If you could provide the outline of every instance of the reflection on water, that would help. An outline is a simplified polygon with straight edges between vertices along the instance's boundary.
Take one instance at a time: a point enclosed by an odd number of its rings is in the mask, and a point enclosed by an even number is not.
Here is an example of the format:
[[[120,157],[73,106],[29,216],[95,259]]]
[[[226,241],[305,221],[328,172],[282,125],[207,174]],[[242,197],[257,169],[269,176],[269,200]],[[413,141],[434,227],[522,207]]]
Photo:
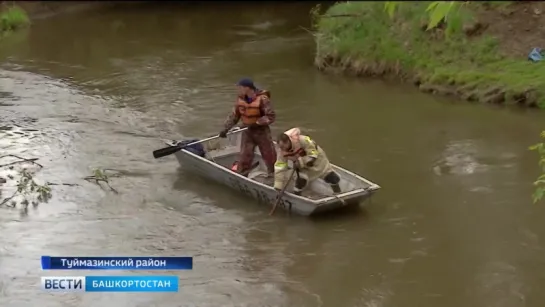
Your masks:
[[[477,161],[475,155],[479,152],[472,140],[466,140],[449,144],[445,150],[444,158],[438,162],[434,169],[437,175],[445,174],[466,175],[470,175],[479,172],[487,172],[487,166]]]
[[[5,306],[141,306],[444,306],[541,306],[545,283],[538,273],[545,268],[543,206],[530,206],[531,182],[538,172],[534,154],[526,150],[542,128],[542,114],[523,113],[447,101],[419,93],[406,86],[320,74],[312,67],[313,41],[301,27],[308,27],[308,10],[313,3],[197,4],[188,6],[156,3],[118,10],[62,16],[37,22],[25,35],[3,41],[0,52],[5,61],[0,72],[0,146],[4,153],[38,158],[45,168],[36,175],[41,182],[74,183],[78,186],[54,186],[52,202],[30,209],[26,216],[7,208],[0,209],[0,295]],[[363,209],[312,219],[277,214],[269,218],[268,209],[234,192],[183,170],[172,156],[154,161],[150,152],[163,146],[161,139],[204,137],[217,133],[234,102],[234,83],[241,77],[250,76],[262,87],[270,90],[278,116],[273,133],[296,126],[311,134],[334,162],[379,183],[384,188]],[[39,256],[44,255],[172,255],[196,257],[193,272],[168,272],[180,275],[180,293],[154,295],[111,293],[88,295],[40,293],[37,289],[40,275]],[[118,195],[82,180],[94,168],[120,170],[121,176],[110,180]]]

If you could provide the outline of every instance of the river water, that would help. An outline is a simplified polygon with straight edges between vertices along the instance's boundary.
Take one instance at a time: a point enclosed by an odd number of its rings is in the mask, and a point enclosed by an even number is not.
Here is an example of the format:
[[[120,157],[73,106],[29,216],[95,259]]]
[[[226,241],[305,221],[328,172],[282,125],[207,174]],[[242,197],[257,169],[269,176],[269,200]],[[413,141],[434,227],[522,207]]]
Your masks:
[[[0,102],[2,126],[1,153],[40,158],[43,167],[36,180],[75,184],[79,186],[53,185],[53,200],[28,211],[0,208],[0,306],[235,306],[498,307],[543,306],[545,282],[544,205],[531,205],[532,180],[537,176],[537,157],[526,148],[537,140],[545,115],[532,111],[510,110],[470,104],[421,94],[409,86],[320,74],[312,65],[313,40],[302,27],[308,27],[308,11],[313,3],[215,3],[180,5],[163,3],[59,16],[35,22],[32,28],[1,40]],[[383,188],[360,210],[313,219],[268,215],[268,209],[228,189],[183,171],[172,156],[154,161],[150,152],[163,146],[160,139],[204,137],[217,133],[235,98],[234,83],[243,76],[250,76],[261,86],[270,89],[278,117],[275,132],[297,125],[317,140],[334,162],[379,183]],[[60,274],[40,271],[40,255],[194,256],[194,271],[168,272],[180,275],[180,293],[170,294],[109,293],[101,294],[50,294],[39,291],[39,276]],[[116,169],[121,175],[110,180],[119,195],[82,180],[93,168]],[[86,272],[69,272],[63,274],[81,275]]]

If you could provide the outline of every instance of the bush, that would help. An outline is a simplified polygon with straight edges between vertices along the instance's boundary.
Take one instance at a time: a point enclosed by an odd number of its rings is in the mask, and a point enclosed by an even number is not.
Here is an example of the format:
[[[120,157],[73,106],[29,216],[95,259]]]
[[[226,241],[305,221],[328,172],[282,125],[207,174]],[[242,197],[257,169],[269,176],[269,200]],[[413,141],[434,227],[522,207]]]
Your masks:
[[[5,10],[0,13],[0,32],[12,31],[29,25],[30,23],[28,16],[24,10],[16,6],[11,6]]]
[[[385,10],[384,2],[369,2],[346,2],[334,4],[325,14],[318,17],[315,22],[317,50],[316,63],[320,68],[338,67],[365,75],[397,74],[401,75],[419,76],[417,84],[427,84],[449,86],[459,95],[471,100],[501,103],[507,101],[534,106],[545,106],[545,65],[538,65],[521,58],[517,59],[505,57],[500,53],[498,39],[485,34],[468,36],[463,27],[474,25],[474,16],[479,11],[478,3],[462,6],[456,20],[449,17],[449,22],[460,23],[457,27],[440,27],[426,31],[429,19],[429,12],[425,10],[431,2],[405,2],[397,6],[393,19]]]

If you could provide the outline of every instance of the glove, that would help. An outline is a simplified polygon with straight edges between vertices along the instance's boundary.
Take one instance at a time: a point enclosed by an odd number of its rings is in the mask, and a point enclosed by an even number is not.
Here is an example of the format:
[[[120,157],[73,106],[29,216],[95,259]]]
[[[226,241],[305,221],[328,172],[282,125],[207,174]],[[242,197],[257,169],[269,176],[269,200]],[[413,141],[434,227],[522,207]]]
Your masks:
[[[228,130],[224,130],[226,129],[223,130],[219,132],[219,137],[222,138],[226,138]]]
[[[309,160],[306,164],[307,167],[312,167],[315,165],[315,161],[316,159],[315,158],[311,158],[311,160]]]

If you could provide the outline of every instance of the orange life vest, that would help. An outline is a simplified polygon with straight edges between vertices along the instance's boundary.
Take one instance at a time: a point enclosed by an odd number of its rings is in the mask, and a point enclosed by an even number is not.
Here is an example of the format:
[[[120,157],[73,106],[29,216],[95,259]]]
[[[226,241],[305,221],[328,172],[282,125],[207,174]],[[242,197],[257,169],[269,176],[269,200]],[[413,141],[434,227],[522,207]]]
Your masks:
[[[241,97],[238,98],[237,105],[238,110],[241,116],[241,121],[246,125],[252,125],[256,123],[258,119],[262,116],[261,107],[262,100],[265,96],[270,99],[270,92],[265,90],[261,90],[261,91],[257,93],[255,99],[250,103],[247,102]]]
[[[285,134],[290,138],[291,144],[291,150],[287,151],[282,150],[281,153],[284,157],[290,160],[295,160],[298,158],[306,155],[306,153],[301,147],[299,139],[300,135],[300,129],[298,128],[293,128],[283,133]]]

